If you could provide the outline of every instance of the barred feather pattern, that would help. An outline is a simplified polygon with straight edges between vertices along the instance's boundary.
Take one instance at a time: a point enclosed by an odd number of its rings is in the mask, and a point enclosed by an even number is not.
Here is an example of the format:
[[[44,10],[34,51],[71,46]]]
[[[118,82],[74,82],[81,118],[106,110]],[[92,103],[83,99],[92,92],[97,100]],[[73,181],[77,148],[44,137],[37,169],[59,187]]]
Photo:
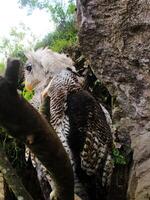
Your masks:
[[[52,187],[52,181],[48,172],[44,165],[40,162],[38,158],[32,153],[28,147],[26,147],[25,152],[25,158],[27,162],[30,158],[31,159],[32,165],[35,169],[36,167],[37,175],[39,180],[44,179],[45,179],[46,182],[47,180]]]
[[[111,153],[112,145],[112,137],[110,127],[107,122],[107,120],[104,112],[103,109],[100,104],[93,103],[93,107],[88,109],[91,110],[88,115],[86,131],[86,137],[83,149],[81,153],[81,163],[82,167],[86,172],[89,176],[96,174],[100,166],[103,167],[102,178],[101,182],[102,186],[108,185],[106,186],[110,186],[111,177],[113,169],[113,161]],[[99,165],[104,162],[103,166]]]
[[[80,154],[81,162],[81,167],[86,173],[89,176],[95,175],[100,183],[101,182],[102,186],[109,185],[113,169],[113,163],[111,153],[111,149],[112,137],[110,129],[108,122],[110,121],[109,116],[107,118],[104,107],[97,103],[93,102],[90,106],[85,127],[82,127],[86,135],[84,144],[82,150]],[[68,144],[68,137],[70,130],[70,126],[69,119],[66,113],[67,107],[67,96],[72,92],[77,92],[82,90],[82,86],[76,74],[66,69],[65,69],[60,73],[55,75],[45,89],[47,94],[50,98],[50,122],[53,127],[58,135],[70,159],[74,172],[75,189],[75,193],[83,199],[81,200],[89,200],[87,192],[84,186],[79,179],[75,171],[75,165],[73,156],[69,145]],[[50,177],[45,168],[40,162],[37,158],[34,158],[34,166],[36,167],[39,178],[40,179],[42,173],[42,177],[46,177],[53,189],[53,184]],[[102,167],[102,171],[101,178],[98,176],[99,172]]]
[[[80,196],[83,200],[88,200],[88,196],[86,191],[84,187],[78,178],[75,172],[74,164],[74,160],[67,140],[69,134],[70,126],[68,117],[65,113],[67,109],[67,104],[66,104],[68,93],[73,92],[71,91],[76,91],[80,90],[81,86],[75,74],[68,70],[64,70],[59,74],[54,76],[50,83],[46,89],[50,98],[50,122],[53,127],[58,135],[70,159],[72,167],[73,167],[74,175],[75,188],[74,189],[76,194]]]
[[[86,133],[86,136],[82,152],[80,153],[81,163],[81,167],[89,176],[96,175],[98,170],[99,170],[100,166],[103,168],[101,184],[104,186],[110,184],[111,176],[113,169],[113,163],[111,155],[111,151],[112,137],[110,128],[107,122],[107,119],[105,115],[104,108],[98,103],[93,100],[92,108],[90,108],[87,119],[87,123],[84,128]],[[74,161],[70,148],[67,141],[70,129],[70,126],[68,117],[66,114],[67,106],[66,101],[67,103],[67,97],[72,91],[77,92],[82,89],[82,85],[79,84],[76,74],[72,72],[67,70],[63,70],[60,74],[54,76],[47,88],[48,94],[50,98],[50,111],[51,117],[50,121],[52,125],[56,131],[64,147],[70,158],[71,163],[74,171],[75,181],[75,191],[78,195],[84,199],[88,199],[85,190],[83,186],[80,182],[75,172]],[[103,161],[103,166],[100,165]]]
[[[67,137],[69,133],[69,123],[68,118],[65,113],[67,106],[66,104],[67,94],[71,91],[80,89],[80,84],[79,86],[78,81],[74,75],[74,74],[67,70],[63,70],[63,72],[53,77],[53,78],[48,86],[48,95],[50,98],[50,122],[53,127],[56,131],[60,139],[66,150],[69,155],[71,154],[70,149],[68,146],[67,139]]]

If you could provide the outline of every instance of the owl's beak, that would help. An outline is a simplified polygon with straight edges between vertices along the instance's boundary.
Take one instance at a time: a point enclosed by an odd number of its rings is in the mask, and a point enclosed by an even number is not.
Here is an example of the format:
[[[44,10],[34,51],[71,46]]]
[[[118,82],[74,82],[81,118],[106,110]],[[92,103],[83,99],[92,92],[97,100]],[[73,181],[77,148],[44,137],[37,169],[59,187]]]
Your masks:
[[[27,82],[25,82],[25,89],[30,92],[33,90],[33,86]]]
[[[40,82],[40,81],[36,79],[36,80],[33,81],[29,83],[28,81],[25,81],[25,86],[26,90],[32,92]]]

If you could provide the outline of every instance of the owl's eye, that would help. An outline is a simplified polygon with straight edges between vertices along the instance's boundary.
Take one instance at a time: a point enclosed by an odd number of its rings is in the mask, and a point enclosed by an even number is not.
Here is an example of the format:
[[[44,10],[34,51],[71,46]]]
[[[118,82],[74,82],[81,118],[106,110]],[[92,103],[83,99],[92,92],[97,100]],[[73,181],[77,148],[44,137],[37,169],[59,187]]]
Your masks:
[[[29,62],[26,66],[26,70],[30,72],[31,72],[32,68],[32,64],[30,63]]]

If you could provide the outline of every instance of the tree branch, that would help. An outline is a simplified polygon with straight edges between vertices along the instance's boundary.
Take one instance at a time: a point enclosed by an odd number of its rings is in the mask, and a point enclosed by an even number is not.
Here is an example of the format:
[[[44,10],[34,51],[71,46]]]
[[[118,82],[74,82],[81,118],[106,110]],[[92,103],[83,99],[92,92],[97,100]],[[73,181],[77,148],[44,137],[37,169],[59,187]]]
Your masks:
[[[16,173],[8,159],[2,146],[2,144],[0,144],[0,170],[2,173],[4,177],[4,178],[9,185],[9,186],[12,190],[17,199],[19,199],[20,196],[20,199],[29,200],[33,200],[33,199],[30,195],[26,190],[20,179]]]
[[[20,66],[19,61],[9,60],[8,62],[9,68],[7,68],[7,72],[5,78],[0,77],[0,122],[9,132],[12,136],[20,140],[26,144],[48,170],[54,182],[55,188],[53,192],[55,199],[64,200],[73,200],[74,192],[73,173],[71,165],[67,155],[57,135],[52,127],[48,123],[45,118],[40,115],[31,105],[20,96],[18,95],[16,87],[16,80],[12,74],[14,74],[14,70],[15,68],[16,77],[18,77],[19,69]]]

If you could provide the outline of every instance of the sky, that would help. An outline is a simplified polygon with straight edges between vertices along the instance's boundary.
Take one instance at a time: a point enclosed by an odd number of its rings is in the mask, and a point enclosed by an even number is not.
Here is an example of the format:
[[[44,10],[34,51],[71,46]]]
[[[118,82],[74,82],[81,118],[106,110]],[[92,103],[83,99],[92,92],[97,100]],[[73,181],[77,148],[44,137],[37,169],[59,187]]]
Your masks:
[[[33,11],[32,15],[27,15],[28,13],[25,7],[24,9],[19,8],[19,4],[17,4],[17,0],[1,0],[0,5],[0,38],[5,36],[6,38],[9,34],[9,30],[14,26],[18,26],[19,23],[23,22],[26,26],[30,28],[34,35],[38,37],[39,39],[41,38],[49,32],[54,30],[54,26],[52,22],[49,21],[49,15],[45,12],[41,10],[37,9]]]

